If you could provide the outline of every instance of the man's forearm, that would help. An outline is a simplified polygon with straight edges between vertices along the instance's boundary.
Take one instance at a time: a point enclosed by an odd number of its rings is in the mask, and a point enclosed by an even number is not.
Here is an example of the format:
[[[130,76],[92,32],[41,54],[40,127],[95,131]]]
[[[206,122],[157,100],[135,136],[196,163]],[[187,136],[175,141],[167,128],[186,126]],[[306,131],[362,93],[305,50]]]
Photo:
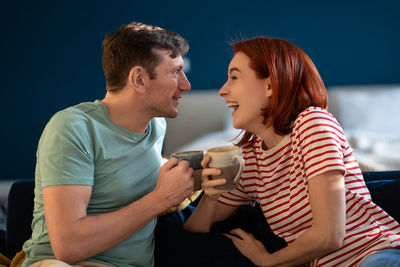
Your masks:
[[[163,211],[168,208],[168,202],[161,201],[161,197],[154,192],[152,192],[142,198],[119,210],[113,212],[92,216],[86,216],[70,222],[68,225],[62,224],[49,234],[51,239],[51,244],[57,259],[59,259],[68,263],[72,263],[89,258],[102,252],[116,245],[141,229],[159,214]]]

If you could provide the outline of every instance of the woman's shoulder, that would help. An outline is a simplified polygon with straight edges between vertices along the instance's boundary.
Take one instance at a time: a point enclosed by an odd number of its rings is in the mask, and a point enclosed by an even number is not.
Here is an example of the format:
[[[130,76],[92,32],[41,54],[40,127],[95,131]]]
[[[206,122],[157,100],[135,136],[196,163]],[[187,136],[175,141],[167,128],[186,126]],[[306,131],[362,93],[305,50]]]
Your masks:
[[[302,125],[306,123],[315,122],[327,121],[335,124],[339,124],[338,123],[335,117],[325,109],[320,107],[311,106],[302,111],[297,117],[294,123],[294,126],[299,125],[297,126]]]
[[[323,108],[314,106],[310,106],[302,111],[298,116],[296,120],[302,119],[306,117],[308,118],[317,117],[321,117],[321,116],[325,117],[329,117],[334,118],[334,116],[328,112],[329,111]]]
[[[298,116],[295,121],[293,127],[293,133],[297,132],[299,133],[303,133],[311,131],[320,131],[324,129],[333,129],[343,135],[343,129],[334,116],[325,109],[318,107],[311,106],[302,111]]]

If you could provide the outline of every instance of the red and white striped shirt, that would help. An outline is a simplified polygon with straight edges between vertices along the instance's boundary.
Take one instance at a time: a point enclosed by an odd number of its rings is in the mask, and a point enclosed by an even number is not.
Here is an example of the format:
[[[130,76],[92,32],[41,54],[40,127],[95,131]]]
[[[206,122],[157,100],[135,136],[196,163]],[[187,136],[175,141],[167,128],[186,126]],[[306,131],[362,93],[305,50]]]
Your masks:
[[[285,239],[288,244],[294,241],[313,225],[313,221],[308,191],[308,180],[315,176],[331,170],[344,170],[346,201],[346,231],[343,246],[334,252],[318,258],[310,262],[310,266],[356,266],[367,256],[380,249],[395,247],[400,247],[400,225],[384,211],[371,201],[371,197],[367,188],[356,160],[341,127],[334,117],[324,109],[313,107],[309,107],[300,114],[295,121],[292,133],[287,135],[280,143],[270,150],[264,151],[261,144],[262,140],[258,137],[253,145],[243,148],[242,152],[245,162],[245,167],[238,187],[233,191],[223,194],[219,200],[223,204],[234,206],[242,205],[254,201],[259,203],[271,228],[276,235]]]

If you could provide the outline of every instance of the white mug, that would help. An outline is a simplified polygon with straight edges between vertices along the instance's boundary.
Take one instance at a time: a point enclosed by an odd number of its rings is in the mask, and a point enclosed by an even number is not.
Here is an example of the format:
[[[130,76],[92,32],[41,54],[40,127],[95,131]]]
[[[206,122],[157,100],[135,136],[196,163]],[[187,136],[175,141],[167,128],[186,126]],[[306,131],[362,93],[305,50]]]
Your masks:
[[[221,170],[221,174],[217,176],[212,176],[211,179],[215,179],[224,178],[227,180],[225,185],[216,186],[217,189],[226,190],[231,190],[235,188],[238,184],[245,165],[238,146],[221,146],[209,149],[207,152],[211,159],[208,166],[212,168],[217,168]]]

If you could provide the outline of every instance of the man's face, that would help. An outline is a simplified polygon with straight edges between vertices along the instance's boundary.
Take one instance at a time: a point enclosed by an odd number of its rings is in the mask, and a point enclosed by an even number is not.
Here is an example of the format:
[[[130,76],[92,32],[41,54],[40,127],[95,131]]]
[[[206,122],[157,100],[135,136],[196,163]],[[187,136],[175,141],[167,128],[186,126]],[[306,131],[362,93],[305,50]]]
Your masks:
[[[160,49],[158,51],[162,57],[161,63],[155,68],[156,78],[152,80],[147,76],[145,81],[146,91],[146,98],[145,100],[150,117],[162,117],[175,118],[178,114],[178,105],[184,91],[189,91],[191,87],[190,83],[186,77],[185,73],[183,71],[184,63],[181,54],[174,58],[170,58],[170,52],[166,50]]]

